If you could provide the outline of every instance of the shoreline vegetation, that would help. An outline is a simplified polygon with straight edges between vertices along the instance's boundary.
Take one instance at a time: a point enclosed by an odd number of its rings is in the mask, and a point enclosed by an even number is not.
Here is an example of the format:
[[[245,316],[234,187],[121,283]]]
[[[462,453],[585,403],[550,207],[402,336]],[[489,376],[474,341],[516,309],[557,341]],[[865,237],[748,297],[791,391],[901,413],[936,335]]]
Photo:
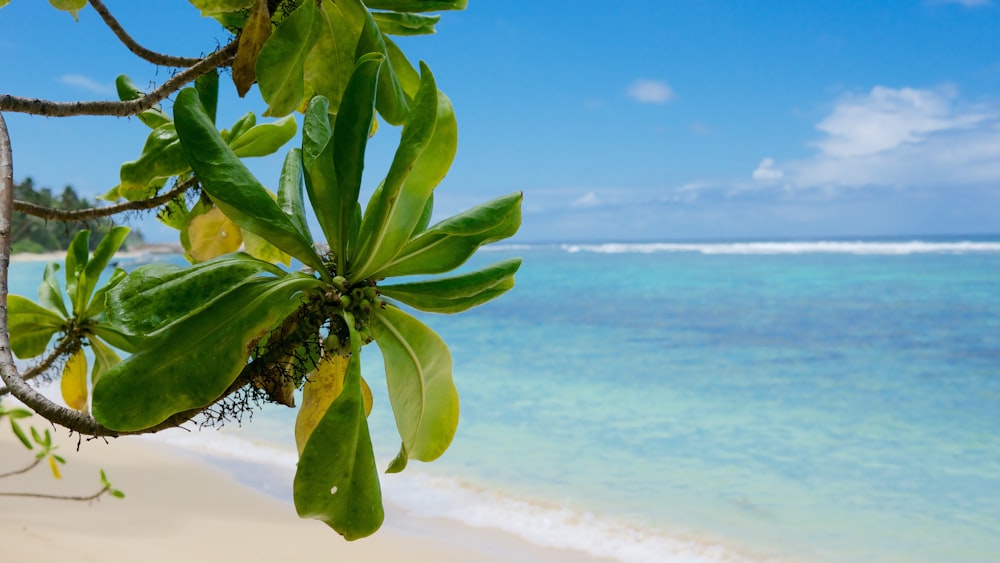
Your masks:
[[[126,492],[126,499],[103,498],[95,502],[75,502],[3,497],[4,510],[0,515],[0,529],[4,530],[4,555],[14,560],[144,561],[153,563],[183,560],[264,562],[291,560],[302,562],[339,560],[375,562],[403,559],[443,562],[548,562],[561,563],[611,560],[594,558],[582,552],[539,547],[502,531],[474,528],[454,521],[417,517],[387,506],[391,515],[378,535],[356,542],[346,542],[318,521],[313,525],[298,518],[292,505],[238,482],[223,469],[183,449],[144,439],[84,440],[76,452],[77,440],[60,434],[56,439],[70,462],[61,481],[54,481],[50,472],[43,467],[20,476],[0,480],[0,492],[45,492],[56,494],[87,494],[99,488],[98,471],[103,468],[116,487]],[[29,455],[9,434],[0,434],[0,458],[10,463]]]

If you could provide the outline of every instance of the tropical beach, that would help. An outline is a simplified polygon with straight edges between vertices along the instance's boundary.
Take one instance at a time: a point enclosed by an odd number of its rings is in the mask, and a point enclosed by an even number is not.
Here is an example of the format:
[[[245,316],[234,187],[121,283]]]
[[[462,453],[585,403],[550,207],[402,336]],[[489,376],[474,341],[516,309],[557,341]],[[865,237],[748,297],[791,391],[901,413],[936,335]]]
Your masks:
[[[1000,231],[1000,3],[989,0],[892,0],[883,3],[581,2],[430,0],[55,0],[0,2],[0,467],[0,561],[176,562],[361,561],[568,563],[994,563],[1000,559]]]
[[[390,507],[390,520],[375,539],[347,544],[323,524],[299,520],[290,501],[282,501],[236,481],[224,470],[188,452],[158,443],[135,438],[81,443],[79,452],[71,452],[77,441],[61,436],[61,452],[72,461],[61,480],[55,481],[46,468],[18,477],[3,480],[0,491],[74,495],[94,493],[99,487],[98,473],[103,468],[127,497],[121,500],[105,496],[98,501],[84,502],[31,498],[1,498],[0,528],[3,532],[3,559],[11,561],[39,561],[72,560],[99,563],[121,561],[174,562],[180,560],[270,562],[278,560],[309,562],[344,560],[371,563],[401,558],[419,561],[462,562],[470,561],[499,562],[509,561],[546,562],[600,561],[579,551],[546,549],[501,532],[466,527],[454,521],[414,518]],[[0,457],[6,463],[28,459],[23,448],[6,433],[0,440]]]

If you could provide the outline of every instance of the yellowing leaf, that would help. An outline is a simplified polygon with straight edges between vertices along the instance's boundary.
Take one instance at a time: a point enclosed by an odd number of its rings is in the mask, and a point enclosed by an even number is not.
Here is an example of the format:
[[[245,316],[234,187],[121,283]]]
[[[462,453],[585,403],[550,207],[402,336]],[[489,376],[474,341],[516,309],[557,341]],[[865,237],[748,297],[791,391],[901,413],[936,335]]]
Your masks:
[[[311,434],[325,414],[331,404],[343,390],[345,374],[351,357],[328,354],[322,358],[314,372],[310,373],[303,390],[303,402],[296,419],[295,430],[295,436],[299,454],[301,455]]]
[[[61,474],[56,461],[53,457],[49,456],[48,460],[51,470],[55,479],[61,479]]]
[[[369,386],[362,376],[361,380],[361,385],[362,397],[365,409],[365,413],[366,417],[370,415],[372,410],[373,402],[373,395],[371,390]]]
[[[61,390],[64,401],[69,407],[81,412],[85,412],[87,408],[87,361],[82,349],[78,349],[69,359],[64,366],[61,381]]]
[[[266,0],[257,0],[240,35],[237,53],[232,68],[232,77],[240,97],[244,96],[256,79],[256,73],[255,68],[257,57],[264,43],[271,34],[271,19]]]
[[[242,233],[245,251],[252,256],[261,260],[274,264],[281,263],[290,267],[290,256],[270,243],[265,239],[248,231]]]
[[[78,14],[81,9],[86,6],[88,0],[49,0],[50,4],[57,9],[70,12],[74,19],[78,21]]]
[[[240,228],[221,212],[220,208],[214,207],[204,214],[193,218],[188,225],[188,235],[190,242],[189,255],[198,262],[208,260],[238,250],[244,241]]]

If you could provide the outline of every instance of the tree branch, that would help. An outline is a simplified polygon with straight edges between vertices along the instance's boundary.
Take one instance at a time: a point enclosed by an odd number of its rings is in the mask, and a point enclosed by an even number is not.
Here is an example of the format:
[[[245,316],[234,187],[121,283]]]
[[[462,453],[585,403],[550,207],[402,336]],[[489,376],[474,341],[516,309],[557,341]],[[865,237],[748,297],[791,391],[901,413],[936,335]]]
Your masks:
[[[10,497],[33,498],[57,500],[80,501],[84,502],[94,500],[111,490],[111,486],[104,486],[100,491],[88,496],[68,496],[32,493],[20,493],[0,492],[0,497]]]
[[[195,65],[202,59],[194,58],[173,56],[154,52],[138,44],[124,29],[105,6],[101,0],[89,0],[90,3],[110,29],[129,50],[141,58],[156,65],[174,67],[180,67],[187,68]]]
[[[4,94],[0,95],[0,111],[8,111],[53,117],[61,117],[85,115],[126,117],[138,114],[152,107],[198,77],[216,68],[230,64],[236,52],[238,43],[235,39],[220,50],[202,59],[196,64],[170,78],[158,88],[135,100],[118,101],[59,102],[30,98],[26,98]]]
[[[36,457],[31,464],[23,468],[5,473],[0,474],[0,478],[4,478],[18,475],[26,473],[41,463],[42,458]]]
[[[65,336],[50,353],[40,362],[22,373],[21,378],[26,381],[36,378],[46,372],[59,357],[70,354],[79,347],[79,341]],[[8,387],[0,384],[0,397],[9,393]]]
[[[66,222],[81,221],[106,217],[127,211],[150,209],[169,202],[193,187],[197,184],[197,178],[191,177],[178,183],[170,190],[149,199],[130,201],[106,206],[76,210],[65,210],[55,209],[19,200],[13,200],[13,210],[44,219]]]

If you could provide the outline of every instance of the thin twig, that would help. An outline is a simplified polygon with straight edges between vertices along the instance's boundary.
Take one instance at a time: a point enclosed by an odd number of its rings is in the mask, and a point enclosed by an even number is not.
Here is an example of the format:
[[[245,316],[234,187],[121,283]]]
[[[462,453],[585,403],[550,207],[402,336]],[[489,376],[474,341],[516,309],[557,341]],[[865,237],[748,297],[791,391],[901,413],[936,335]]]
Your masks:
[[[0,474],[0,478],[4,478],[26,473],[34,468],[40,464],[43,459],[37,456],[32,463],[25,467],[21,469],[12,471],[7,473]]]
[[[64,210],[51,208],[19,200],[13,200],[13,209],[39,218],[64,222],[82,221],[106,217],[127,211],[151,209],[169,202],[198,184],[197,178],[191,177],[178,183],[170,190],[151,198],[98,207],[75,210]]]
[[[202,60],[199,58],[194,58],[174,56],[158,53],[139,45],[123,28],[106,7],[101,0],[89,0],[92,6],[111,30],[126,47],[133,53],[151,63],[162,66],[187,68],[193,66]]]
[[[33,493],[20,493],[0,492],[0,497],[9,497],[32,498],[57,500],[80,501],[84,502],[94,500],[111,490],[111,486],[106,486],[96,493],[88,496],[68,496]]]
[[[21,374],[21,378],[26,381],[32,380],[45,373],[52,365],[57,360],[64,355],[68,355],[75,351],[79,346],[79,340],[66,336],[60,340],[55,348],[40,362],[32,366]],[[0,385],[0,397],[9,393],[9,389],[4,385]]]
[[[53,117],[79,116],[80,115],[125,117],[135,115],[151,108],[188,83],[193,81],[200,76],[216,68],[230,64],[235,54],[238,43],[234,40],[220,50],[213,53],[196,64],[177,74],[163,83],[160,87],[135,100],[117,101],[58,102],[33,98],[26,98],[4,94],[0,95],[0,111],[8,111]]]

